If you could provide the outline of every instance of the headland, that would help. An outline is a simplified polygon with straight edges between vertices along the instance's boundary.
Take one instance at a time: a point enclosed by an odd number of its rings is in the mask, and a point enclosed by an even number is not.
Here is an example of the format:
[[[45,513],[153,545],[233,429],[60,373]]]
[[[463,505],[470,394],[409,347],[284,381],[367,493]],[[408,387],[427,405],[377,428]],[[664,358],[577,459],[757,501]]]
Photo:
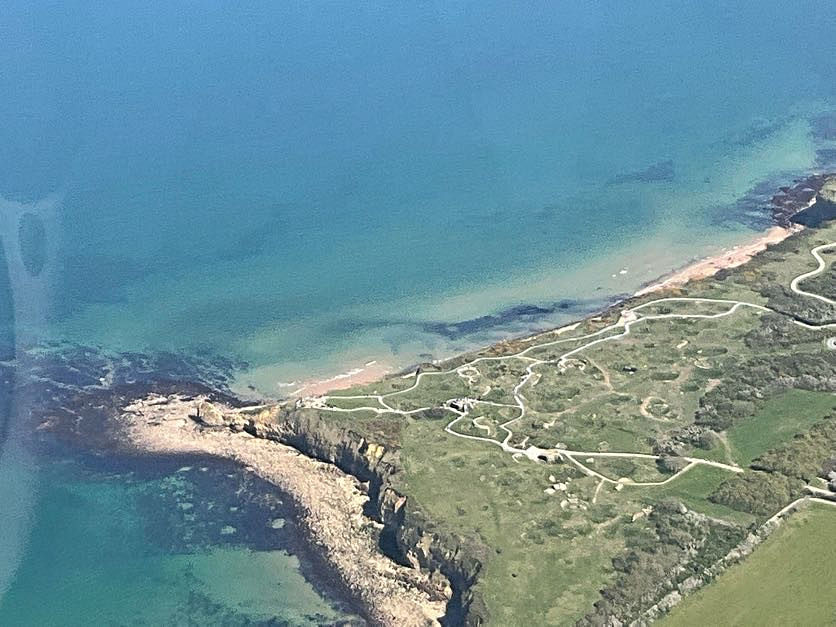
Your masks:
[[[820,332],[836,325],[826,307],[830,295],[813,307],[797,289],[781,293],[759,283],[768,276],[778,288],[803,272],[809,247],[825,245],[817,231],[779,224],[757,241],[680,272],[599,314],[566,328],[503,343],[440,363],[427,364],[364,386],[327,394],[323,390],[283,404],[243,405],[225,392],[181,382],[118,390],[108,404],[108,427],[96,436],[146,454],[208,454],[232,460],[294,496],[301,509],[304,526],[345,585],[362,602],[371,621],[380,624],[476,624],[512,620],[635,620],[659,609],[661,600],[688,591],[683,586],[642,588],[641,601],[626,600],[635,581],[606,565],[624,548],[651,562],[631,540],[630,523],[658,537],[670,522],[690,531],[682,552],[672,544],[664,569],[690,568],[694,555],[711,566],[741,541],[739,526],[758,522],[777,505],[815,485],[812,477],[786,478],[786,496],[771,484],[756,503],[740,503],[738,483],[763,479],[740,453],[736,431],[764,410],[764,399],[779,398],[789,390],[829,394],[833,358]],[[813,208],[824,224],[832,211],[833,177],[800,180],[796,214],[782,201],[781,218],[798,225]],[[548,595],[525,602],[515,600],[543,577],[556,581],[569,576],[549,607],[541,605]],[[745,377],[768,357],[785,373],[781,389]],[[789,364],[787,354],[769,352],[786,343],[809,352],[809,362]],[[716,400],[741,387],[753,390],[743,405]],[[57,416],[42,419],[41,430],[76,429]],[[594,567],[587,579],[580,578],[580,559],[591,559]],[[678,488],[695,476],[703,481],[698,492]],[[777,439],[755,452],[763,457],[785,443]],[[830,428],[826,417],[795,431]],[[579,555],[561,557],[569,542],[578,544]],[[600,587],[609,595],[622,600],[594,601]],[[580,538],[599,539],[594,551]],[[598,352],[623,345],[627,353]],[[710,582],[706,575],[690,588]],[[673,385],[682,396],[669,396]]]

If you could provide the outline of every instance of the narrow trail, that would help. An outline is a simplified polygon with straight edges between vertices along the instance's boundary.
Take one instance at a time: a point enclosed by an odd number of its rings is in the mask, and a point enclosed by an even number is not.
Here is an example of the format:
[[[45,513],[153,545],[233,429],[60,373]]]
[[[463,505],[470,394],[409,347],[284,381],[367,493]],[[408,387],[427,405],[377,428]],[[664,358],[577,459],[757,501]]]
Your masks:
[[[726,460],[733,464],[732,447],[727,435],[726,431],[718,432],[717,433],[718,438],[724,447]]]
[[[827,489],[815,487],[815,486],[808,485],[804,487],[812,494],[828,498],[830,503],[836,505],[836,501],[833,500],[836,496],[833,492]]]
[[[444,428],[445,432],[458,438],[491,444],[512,455],[516,462],[521,455],[534,461],[559,457],[568,460],[586,475],[599,479],[594,499],[605,483],[633,486],[659,486],[667,484],[700,464],[736,473],[744,472],[736,463],[725,463],[694,457],[682,457],[687,465],[666,479],[656,482],[627,482],[609,477],[587,466],[576,458],[627,458],[659,460],[661,456],[647,453],[629,452],[598,452],[556,448],[544,449],[531,445],[525,447],[526,437],[520,447],[511,444],[514,434],[510,427],[526,416],[527,406],[522,390],[535,375],[535,368],[552,363],[565,368],[568,359],[593,347],[623,339],[629,336],[634,325],[648,321],[693,319],[714,320],[730,316],[744,308],[787,316],[781,312],[763,305],[736,300],[695,297],[666,297],[652,300],[624,310],[616,322],[591,333],[557,339],[532,345],[513,354],[480,357],[450,369],[437,371],[416,371],[415,380],[411,386],[385,394],[321,396],[317,400],[323,404],[315,407],[322,410],[349,413],[359,411],[370,411],[380,414],[391,413],[408,416],[432,409],[428,407],[408,410],[396,409],[385,401],[416,389],[425,377],[449,375],[454,373],[469,380],[479,363],[508,360],[520,360],[530,362],[512,392],[514,404],[500,403],[476,399],[448,399],[438,408],[456,415]],[[506,434],[501,441],[492,437],[468,434],[454,430],[455,426],[470,416],[470,409],[480,404],[518,410],[518,415],[496,426]],[[670,313],[642,315],[643,310],[665,303],[695,303],[729,305],[728,309],[717,313],[701,314]],[[798,288],[799,283],[822,272],[828,266],[819,252],[836,248],[836,242],[813,248],[810,252],[819,264],[817,268],[794,278],[789,286],[793,292],[835,305],[836,301]],[[543,359],[527,356],[531,351],[584,340],[588,341],[552,359]],[[325,405],[327,401],[341,399],[369,399],[377,401],[380,407],[337,408]],[[817,325],[805,323],[791,318],[792,323],[804,328],[818,330],[836,328],[836,323]],[[558,335],[576,329],[579,323],[537,336]],[[477,422],[483,415],[469,419],[476,429],[490,431],[489,427]],[[789,505],[773,517],[774,519],[798,502]],[[462,403],[463,410],[451,406],[458,402]]]
[[[832,305],[836,305],[836,301],[819,294],[808,292],[803,290],[798,287],[799,283],[809,278],[816,276],[825,270],[828,264],[820,255],[821,251],[836,249],[836,242],[819,246],[811,250],[811,254],[818,261],[818,267],[811,271],[795,277],[790,284],[790,289],[797,294],[813,298],[825,303]]]
[[[592,504],[596,504],[598,496],[606,481],[602,480],[597,484],[597,485],[591,501]]]

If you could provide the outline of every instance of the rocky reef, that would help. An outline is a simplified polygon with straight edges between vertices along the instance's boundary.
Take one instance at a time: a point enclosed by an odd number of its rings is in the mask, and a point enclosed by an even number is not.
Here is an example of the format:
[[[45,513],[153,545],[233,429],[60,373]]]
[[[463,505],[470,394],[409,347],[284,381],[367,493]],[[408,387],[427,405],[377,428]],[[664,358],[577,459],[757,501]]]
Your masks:
[[[825,174],[814,174],[803,179],[797,181],[791,186],[785,186],[780,188],[778,193],[772,196],[770,204],[773,221],[778,225],[787,227],[793,224],[802,224],[806,226],[813,226],[836,215],[836,207],[832,207],[834,199],[834,181],[836,181],[836,174],[832,173]]]
[[[54,345],[21,352],[16,360],[2,363],[3,378],[12,380],[18,427],[25,429],[34,446],[81,452],[104,458],[113,455],[211,456],[230,460],[294,498],[301,528],[307,530],[315,552],[328,564],[354,601],[367,610],[365,614],[374,624],[409,625],[477,625],[486,621],[487,611],[472,587],[480,571],[484,548],[439,531],[418,507],[397,490],[400,471],[398,450],[391,442],[371,443],[345,424],[323,420],[317,411],[289,405],[248,406],[230,393],[226,385],[232,364],[199,356],[106,353],[89,347]]]

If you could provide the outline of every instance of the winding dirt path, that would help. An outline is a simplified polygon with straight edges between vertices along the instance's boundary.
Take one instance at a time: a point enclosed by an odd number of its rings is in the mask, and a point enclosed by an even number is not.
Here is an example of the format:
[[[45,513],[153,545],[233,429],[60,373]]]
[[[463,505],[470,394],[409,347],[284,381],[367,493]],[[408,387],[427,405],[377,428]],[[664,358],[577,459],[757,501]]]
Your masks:
[[[809,278],[816,276],[825,270],[828,264],[820,255],[821,251],[836,249],[836,243],[831,243],[816,247],[810,251],[812,255],[818,262],[818,267],[811,271],[795,277],[790,284],[790,289],[797,294],[813,298],[825,303],[832,305],[836,305],[836,301],[828,298],[822,295],[809,292],[803,290],[798,287],[799,283]]]

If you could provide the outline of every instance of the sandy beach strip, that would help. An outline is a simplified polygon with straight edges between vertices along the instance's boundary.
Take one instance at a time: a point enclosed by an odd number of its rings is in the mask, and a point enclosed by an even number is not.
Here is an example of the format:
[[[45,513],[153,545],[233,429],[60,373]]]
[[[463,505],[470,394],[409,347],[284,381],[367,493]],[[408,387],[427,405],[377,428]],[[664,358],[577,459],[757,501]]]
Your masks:
[[[320,396],[332,391],[350,388],[356,385],[364,385],[380,380],[392,370],[386,365],[377,361],[369,361],[362,367],[355,368],[325,379],[311,381],[304,383],[297,389],[290,393],[290,397],[311,396]]]
[[[744,264],[771,245],[778,243],[795,233],[803,229],[801,225],[790,228],[775,225],[752,241],[732,247],[717,254],[692,263],[679,270],[675,271],[660,281],[644,287],[634,294],[639,296],[655,292],[663,289],[682,286],[691,281],[706,278],[712,276],[723,269],[733,268]]]
[[[733,268],[744,264],[770,245],[778,243],[805,227],[797,225],[792,227],[774,226],[749,241],[724,250],[717,254],[692,262],[681,268],[660,276],[657,280],[635,292],[636,297],[670,288],[680,287],[691,281],[709,277],[726,268]],[[331,377],[305,382],[288,395],[292,398],[321,396],[333,391],[347,389],[354,386],[370,384],[380,380],[393,371],[388,365],[375,361],[370,361],[362,367],[357,367]],[[529,341],[539,337],[571,328],[576,325],[570,325],[562,329],[552,329],[521,338],[522,341]],[[437,363],[443,363],[457,356],[441,359]]]

